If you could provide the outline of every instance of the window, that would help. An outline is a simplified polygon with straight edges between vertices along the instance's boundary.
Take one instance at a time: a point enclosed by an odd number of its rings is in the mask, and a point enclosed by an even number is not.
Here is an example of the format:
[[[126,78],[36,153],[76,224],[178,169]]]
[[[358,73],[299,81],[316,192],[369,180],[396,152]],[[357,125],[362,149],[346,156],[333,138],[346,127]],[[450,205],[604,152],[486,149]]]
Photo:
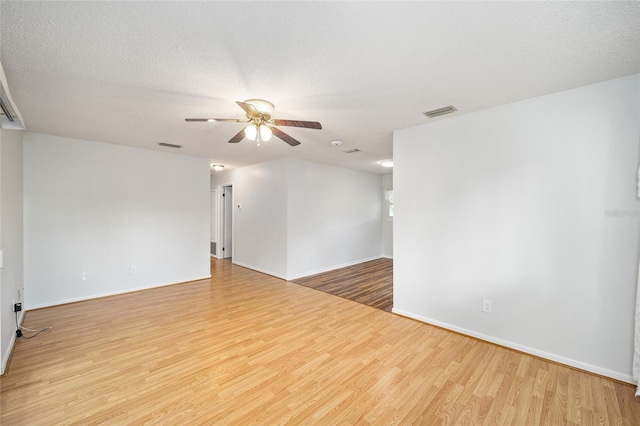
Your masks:
[[[394,189],[390,188],[385,190],[385,204],[384,208],[385,212],[385,219],[390,221],[393,220],[393,190]]]

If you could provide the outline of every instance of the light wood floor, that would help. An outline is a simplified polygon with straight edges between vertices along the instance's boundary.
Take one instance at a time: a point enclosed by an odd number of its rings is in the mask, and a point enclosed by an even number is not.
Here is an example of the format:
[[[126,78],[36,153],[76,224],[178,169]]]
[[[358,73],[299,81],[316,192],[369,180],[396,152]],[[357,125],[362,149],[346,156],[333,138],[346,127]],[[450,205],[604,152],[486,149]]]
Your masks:
[[[633,387],[554,364],[239,267],[213,259],[212,279],[28,312],[25,325],[34,328],[53,324],[53,331],[30,340],[18,340],[8,374],[0,379],[1,425],[119,424],[317,424],[322,425],[377,424],[572,425],[581,424],[640,425],[640,402],[633,397]]]
[[[386,311],[391,312],[393,305],[393,259],[382,258],[335,270],[291,281],[297,284],[312,288]]]

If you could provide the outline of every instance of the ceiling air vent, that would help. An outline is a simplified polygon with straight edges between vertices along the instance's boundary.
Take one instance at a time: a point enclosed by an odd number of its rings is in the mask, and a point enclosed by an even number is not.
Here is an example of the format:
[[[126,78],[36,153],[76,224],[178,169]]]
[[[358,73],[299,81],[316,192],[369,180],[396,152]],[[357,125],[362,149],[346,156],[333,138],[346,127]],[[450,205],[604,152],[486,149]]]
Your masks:
[[[429,111],[423,113],[426,117],[432,118],[443,115],[451,113],[457,111],[457,110],[454,106],[450,105],[450,106],[445,107]]]
[[[174,148],[181,148],[181,145],[178,145],[166,143],[164,143],[162,142],[157,144],[160,146]]]
[[[362,151],[356,148],[353,149],[349,150],[342,151],[345,153],[350,154],[360,152]]]

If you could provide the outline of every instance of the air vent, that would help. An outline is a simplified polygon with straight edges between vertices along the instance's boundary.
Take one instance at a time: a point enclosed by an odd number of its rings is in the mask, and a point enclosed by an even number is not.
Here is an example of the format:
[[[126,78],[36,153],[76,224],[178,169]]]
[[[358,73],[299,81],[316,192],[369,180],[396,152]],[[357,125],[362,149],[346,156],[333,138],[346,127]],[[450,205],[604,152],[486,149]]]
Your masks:
[[[5,98],[4,89],[3,91],[0,87],[0,110],[2,111],[1,115],[4,115],[8,120],[12,122],[15,121],[14,114],[10,105],[8,102],[5,102],[6,96]]]
[[[0,66],[0,123],[2,128],[7,129],[24,130],[24,123],[20,114],[11,97],[7,83],[5,74],[1,63]]]
[[[180,147],[182,146],[173,144],[165,143],[161,143],[163,142],[157,144],[160,146],[174,148],[182,148]]]
[[[362,151],[356,148],[354,148],[354,149],[343,151],[345,153],[350,154],[360,152]]]
[[[450,105],[450,106],[445,107],[429,111],[423,113],[426,117],[432,118],[443,115],[455,112],[457,110],[454,106]]]

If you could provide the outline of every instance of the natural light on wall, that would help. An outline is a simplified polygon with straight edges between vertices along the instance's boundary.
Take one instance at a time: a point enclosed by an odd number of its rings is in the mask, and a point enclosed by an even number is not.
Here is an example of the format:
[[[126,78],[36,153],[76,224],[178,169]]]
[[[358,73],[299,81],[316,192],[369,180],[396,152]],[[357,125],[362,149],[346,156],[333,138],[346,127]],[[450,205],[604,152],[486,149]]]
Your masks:
[[[392,220],[393,218],[393,189],[386,189],[385,192],[385,219],[388,220]]]

